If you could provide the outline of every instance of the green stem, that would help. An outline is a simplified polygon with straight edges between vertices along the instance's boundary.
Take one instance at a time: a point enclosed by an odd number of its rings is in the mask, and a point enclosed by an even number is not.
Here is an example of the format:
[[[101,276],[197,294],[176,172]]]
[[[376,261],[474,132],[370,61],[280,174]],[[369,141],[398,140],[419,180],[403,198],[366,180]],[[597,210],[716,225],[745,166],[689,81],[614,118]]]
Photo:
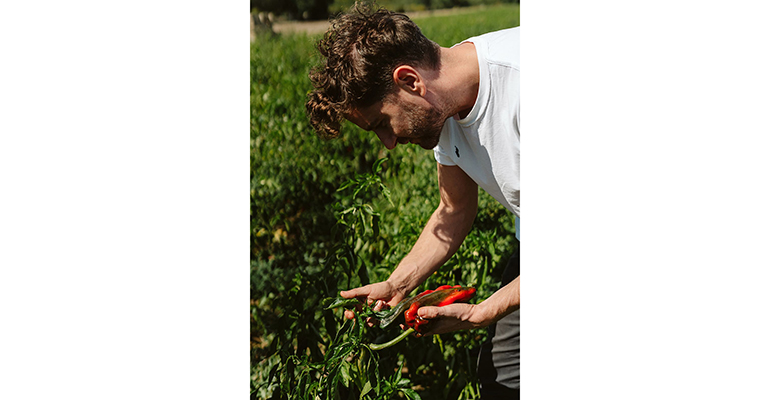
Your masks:
[[[381,344],[373,344],[367,346],[371,349],[375,351],[390,347],[398,343],[411,334],[415,332],[414,328],[410,328],[401,334],[392,340],[388,342]]]

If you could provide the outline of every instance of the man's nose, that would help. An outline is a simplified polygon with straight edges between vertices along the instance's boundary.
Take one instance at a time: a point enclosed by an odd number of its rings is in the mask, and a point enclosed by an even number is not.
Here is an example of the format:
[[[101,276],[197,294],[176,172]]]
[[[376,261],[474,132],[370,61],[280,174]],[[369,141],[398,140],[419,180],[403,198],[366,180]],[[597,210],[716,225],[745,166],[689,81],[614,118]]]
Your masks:
[[[389,132],[382,130],[378,130],[376,133],[378,137],[388,150],[395,148],[397,143],[396,144],[397,139],[396,136]]]

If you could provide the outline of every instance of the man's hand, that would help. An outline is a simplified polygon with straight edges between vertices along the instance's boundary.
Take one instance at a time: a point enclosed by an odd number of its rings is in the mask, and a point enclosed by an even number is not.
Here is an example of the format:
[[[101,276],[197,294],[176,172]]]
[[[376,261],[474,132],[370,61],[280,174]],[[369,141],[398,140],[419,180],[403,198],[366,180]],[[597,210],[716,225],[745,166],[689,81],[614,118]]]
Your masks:
[[[457,303],[439,307],[426,306],[418,309],[418,316],[431,321],[422,328],[422,335],[446,333],[460,330],[485,327],[499,320],[519,308],[520,304],[519,290],[520,286],[520,277],[517,277],[487,299],[477,305]]]
[[[495,318],[486,316],[482,306],[480,305],[460,303],[456,303],[441,307],[427,306],[419,308],[417,312],[419,317],[431,321],[422,328],[421,336],[439,334],[488,326],[493,322]]]
[[[376,302],[373,308],[376,311],[395,306],[405,297],[404,293],[397,290],[395,286],[388,281],[376,283],[364,286],[345,291],[339,293],[344,298],[356,298],[363,303],[370,304]],[[348,319],[352,319],[356,316],[352,310],[345,310],[344,316]],[[367,321],[369,326],[374,326],[370,317]],[[357,309],[360,311],[360,307]]]

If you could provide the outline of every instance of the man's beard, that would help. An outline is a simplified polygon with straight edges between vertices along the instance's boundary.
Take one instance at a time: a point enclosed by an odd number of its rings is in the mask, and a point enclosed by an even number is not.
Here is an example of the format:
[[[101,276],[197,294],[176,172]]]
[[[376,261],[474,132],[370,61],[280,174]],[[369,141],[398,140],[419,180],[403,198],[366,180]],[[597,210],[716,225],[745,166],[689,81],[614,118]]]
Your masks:
[[[414,107],[407,110],[408,128],[406,139],[416,139],[416,143],[425,149],[432,149],[438,144],[443,126],[446,119],[435,107],[423,108]]]

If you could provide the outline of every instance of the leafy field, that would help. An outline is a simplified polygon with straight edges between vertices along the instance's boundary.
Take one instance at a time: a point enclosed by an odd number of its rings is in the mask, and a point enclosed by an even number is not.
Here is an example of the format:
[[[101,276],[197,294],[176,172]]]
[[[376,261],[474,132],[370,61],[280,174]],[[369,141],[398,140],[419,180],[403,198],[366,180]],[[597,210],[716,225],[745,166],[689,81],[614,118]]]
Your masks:
[[[519,0],[423,0],[419,1],[411,0],[377,0],[377,3],[382,7],[398,12],[405,12],[444,9],[450,9],[456,7],[461,7],[484,5],[498,5],[502,3],[519,3]],[[329,11],[333,14],[349,9],[354,4],[356,0],[335,0],[329,6]]]
[[[314,44],[320,36],[292,35],[264,35],[251,45],[251,398],[373,398],[472,399],[479,395],[474,375],[475,361],[473,349],[487,336],[483,329],[425,338],[410,337],[391,348],[373,352],[365,344],[389,339],[399,334],[399,329],[361,328],[361,324],[343,323],[340,310],[323,310],[322,299],[337,296],[340,290],[385,279],[413,244],[438,201],[433,154],[416,146],[400,146],[388,152],[374,135],[344,123],[340,139],[322,140],[313,133],[304,112],[305,95],[312,88],[306,74],[315,62]],[[512,251],[513,217],[502,206],[481,190],[478,215],[473,230],[455,256],[417,290],[433,289],[442,284],[462,284],[478,288],[474,304],[496,291],[504,262]],[[416,19],[425,34],[444,47],[474,35],[519,25],[519,5],[491,6],[472,14]]]

